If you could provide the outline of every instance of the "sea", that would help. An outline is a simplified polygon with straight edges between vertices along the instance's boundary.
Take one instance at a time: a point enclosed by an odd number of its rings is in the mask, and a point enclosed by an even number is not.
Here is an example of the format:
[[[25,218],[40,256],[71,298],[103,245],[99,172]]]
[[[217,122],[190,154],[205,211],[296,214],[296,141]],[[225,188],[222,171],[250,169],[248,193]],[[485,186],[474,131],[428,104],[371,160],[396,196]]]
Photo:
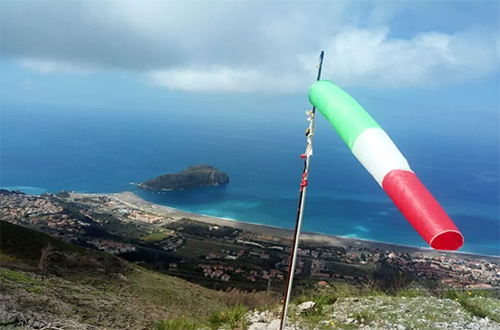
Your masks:
[[[242,221],[293,229],[295,223],[303,164],[300,157],[305,148],[306,117],[302,109],[283,109],[276,111],[238,112],[183,110],[180,105],[169,110],[117,109],[16,106],[3,105],[1,114],[0,147],[0,187],[7,189],[18,189],[30,194],[54,193],[64,190],[85,193],[109,193],[132,191],[149,201],[187,211]],[[477,126],[478,135],[470,135],[453,131],[453,117],[440,128],[431,115],[406,119],[399,113],[378,111],[376,117],[403,153],[418,176],[447,212],[464,235],[465,241],[462,252],[500,256],[499,172],[500,164],[498,128],[485,135]],[[313,152],[304,212],[303,231],[313,232],[421,247],[429,247],[394,205],[383,190],[360,164],[327,121],[317,116]],[[209,164],[229,174],[231,180],[228,185],[177,192],[153,193],[140,190],[133,184],[167,173],[177,172],[196,164]]]

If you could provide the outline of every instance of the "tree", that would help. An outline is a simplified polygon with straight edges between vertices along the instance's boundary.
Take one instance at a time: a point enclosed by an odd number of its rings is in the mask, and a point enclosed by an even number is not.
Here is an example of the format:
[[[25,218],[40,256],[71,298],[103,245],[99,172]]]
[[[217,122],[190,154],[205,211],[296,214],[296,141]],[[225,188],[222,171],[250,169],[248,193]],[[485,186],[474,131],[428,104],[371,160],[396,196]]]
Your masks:
[[[373,282],[377,287],[379,289],[385,292],[395,293],[402,289],[406,289],[414,281],[414,277],[412,273],[407,269],[391,262],[388,258],[381,258],[377,263],[375,268],[370,277]]]
[[[43,282],[46,274],[46,272],[47,268],[49,264],[49,259],[55,252],[49,242],[41,251],[41,254],[38,266],[38,268],[42,277],[41,279]]]

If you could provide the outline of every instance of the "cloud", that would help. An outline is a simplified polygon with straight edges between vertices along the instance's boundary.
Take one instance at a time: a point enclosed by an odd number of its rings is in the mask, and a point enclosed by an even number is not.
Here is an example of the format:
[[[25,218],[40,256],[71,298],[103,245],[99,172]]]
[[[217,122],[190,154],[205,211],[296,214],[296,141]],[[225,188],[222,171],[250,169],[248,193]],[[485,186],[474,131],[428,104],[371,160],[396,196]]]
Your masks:
[[[106,69],[101,69],[94,65],[88,65],[67,61],[61,61],[47,60],[32,58],[34,59],[26,58],[21,58],[17,60],[18,64],[24,67],[44,74],[55,73],[80,74],[88,74],[97,72]]]
[[[235,69],[228,67],[213,67],[206,69],[178,69],[154,71],[150,72],[145,75],[145,82],[154,85],[164,87],[168,89],[175,90],[208,92],[231,93],[244,93],[251,92],[272,93],[287,93],[293,91],[299,91],[304,84],[300,84],[301,78],[299,75],[293,76],[283,76],[268,74],[266,72],[252,69]]]
[[[345,30],[324,40],[326,51],[332,64],[325,72],[340,84],[350,86],[371,86],[379,88],[434,86],[463,82],[497,72],[499,67],[498,37],[493,33],[479,29],[475,29],[454,34],[435,32],[420,33],[408,40],[393,38],[389,37],[389,26],[370,29],[355,29]],[[300,56],[303,69],[307,68],[316,55]]]
[[[342,86],[361,86],[379,88],[424,87],[458,83],[481,77],[498,71],[499,56],[496,36],[482,31],[468,31],[454,35],[435,32],[422,33],[409,40],[389,38],[389,27],[381,27],[372,29],[349,29],[324,39],[325,51],[329,66],[324,71],[324,75]],[[147,77],[150,83],[172,89],[210,92],[272,92],[276,93],[297,92],[308,88],[313,80],[318,53],[297,54],[294,75],[292,70],[281,74],[277,71],[208,66],[200,69],[178,69],[148,72]]]
[[[109,71],[138,73],[147,84],[174,90],[197,92],[252,92],[293,93],[309,87],[315,76],[317,59],[320,49],[324,49],[329,67],[325,67],[324,76],[344,86],[363,86],[379,88],[400,88],[434,86],[463,82],[497,73],[499,56],[498,31],[489,25],[485,28],[463,27],[445,32],[434,31],[431,26],[416,30],[404,30],[410,37],[398,36],[398,25],[391,23],[406,12],[420,12],[419,19],[424,23],[426,11],[414,4],[389,3],[371,4],[364,2],[274,2],[183,1],[175,2],[143,1],[139,2],[121,1],[92,2],[86,1],[52,2],[3,1],[0,25],[2,45],[0,53],[3,58],[13,59],[24,67],[47,74],[57,72],[76,74]]]

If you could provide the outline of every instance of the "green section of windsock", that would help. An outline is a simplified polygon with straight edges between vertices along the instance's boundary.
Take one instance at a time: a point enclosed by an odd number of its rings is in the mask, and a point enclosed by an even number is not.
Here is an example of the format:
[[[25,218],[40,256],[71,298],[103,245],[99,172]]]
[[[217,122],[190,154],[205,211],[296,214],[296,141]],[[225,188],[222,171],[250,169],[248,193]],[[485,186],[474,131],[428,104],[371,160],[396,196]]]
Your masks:
[[[320,112],[333,126],[350,149],[352,149],[355,140],[362,132],[369,128],[381,128],[375,120],[363,109],[359,103],[348,94],[332,82],[327,80],[321,80],[314,83],[310,89],[309,94],[309,99],[312,105],[316,107]]]

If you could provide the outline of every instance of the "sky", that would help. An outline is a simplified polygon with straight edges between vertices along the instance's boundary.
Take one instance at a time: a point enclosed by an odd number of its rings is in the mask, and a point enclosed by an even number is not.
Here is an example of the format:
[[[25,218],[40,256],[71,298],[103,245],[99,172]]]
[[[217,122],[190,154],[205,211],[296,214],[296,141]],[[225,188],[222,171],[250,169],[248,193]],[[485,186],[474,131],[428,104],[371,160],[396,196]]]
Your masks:
[[[44,1],[2,0],[0,10],[0,109],[12,106],[56,106],[64,108],[81,106],[90,109],[157,109],[187,107],[199,111],[251,116],[293,108],[301,114],[308,103],[307,93],[316,76],[316,68],[319,52],[325,50],[324,79],[332,80],[351,94],[367,108],[373,108],[383,116],[383,108],[411,120],[416,112],[436,124],[435,129],[446,129],[451,116],[463,119],[451,121],[456,135],[461,130],[475,131],[479,137],[483,131],[497,132],[499,123],[500,1],[269,1],[185,1]]]

